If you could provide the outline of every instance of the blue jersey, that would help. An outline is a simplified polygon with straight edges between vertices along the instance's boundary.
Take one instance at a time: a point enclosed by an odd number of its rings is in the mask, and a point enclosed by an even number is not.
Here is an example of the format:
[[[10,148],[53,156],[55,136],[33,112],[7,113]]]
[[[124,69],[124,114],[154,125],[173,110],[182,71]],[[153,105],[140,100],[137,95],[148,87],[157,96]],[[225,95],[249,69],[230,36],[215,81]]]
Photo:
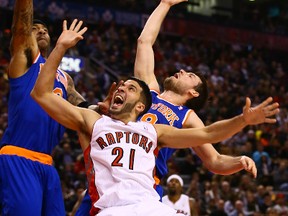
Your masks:
[[[1,147],[7,144],[50,155],[53,149],[60,141],[63,135],[65,128],[54,120],[31,98],[30,93],[35,83],[39,73],[41,65],[43,65],[46,60],[39,54],[38,56],[28,71],[22,76],[18,78],[10,78],[10,90],[8,106],[9,106],[8,117],[8,127],[5,132],[1,141]],[[62,97],[67,98],[67,94],[66,90],[67,86],[67,76],[61,71],[57,69],[57,73],[54,86],[54,92]]]
[[[177,128],[182,128],[185,122],[192,110],[184,106],[175,105],[163,99],[159,96],[157,92],[151,90],[152,100],[152,105],[148,112],[141,117],[140,120],[149,122],[153,124],[164,124],[176,127]],[[156,176],[160,179],[164,177],[168,172],[167,161],[175,151],[177,149],[167,148],[161,148],[158,154],[156,161]]]

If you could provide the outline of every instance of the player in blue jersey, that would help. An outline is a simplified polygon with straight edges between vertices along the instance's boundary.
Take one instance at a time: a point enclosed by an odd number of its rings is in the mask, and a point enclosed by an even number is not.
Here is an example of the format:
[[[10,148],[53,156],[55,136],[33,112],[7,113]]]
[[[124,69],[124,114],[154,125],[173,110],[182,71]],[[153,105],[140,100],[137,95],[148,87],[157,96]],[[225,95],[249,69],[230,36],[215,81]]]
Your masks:
[[[7,215],[31,215],[64,216],[65,212],[59,176],[56,170],[52,165],[53,161],[51,155],[53,149],[60,141],[64,132],[65,128],[55,121],[31,98],[30,93],[48,54],[50,41],[47,26],[41,21],[35,19],[33,24],[33,0],[15,0],[12,28],[12,36],[10,49],[11,53],[11,59],[8,70],[8,74],[10,86],[8,120],[8,127],[5,132],[1,141],[0,148],[0,203],[2,216]],[[85,101],[75,90],[72,79],[63,71],[57,70],[54,86],[54,93],[59,95],[75,105]]]
[[[137,43],[137,51],[134,72],[135,76],[145,81],[149,86],[153,99],[153,104],[146,114],[142,116],[141,120],[150,122],[154,124],[168,124],[180,128],[204,127],[203,123],[194,111],[201,109],[207,99],[207,85],[204,77],[197,73],[181,70],[173,76],[167,78],[164,82],[164,90],[161,94],[157,80],[154,74],[154,55],[152,47],[160,30],[161,25],[171,6],[188,0],[162,0],[147,21]],[[253,160],[248,157],[244,156],[235,157],[219,154],[211,144],[207,144],[194,148],[193,149],[203,162],[206,167],[213,173],[225,175],[229,175],[244,169],[251,173],[251,167],[255,168],[255,164]],[[166,163],[176,149],[164,148],[159,151],[156,163],[156,181],[160,184],[160,181],[168,172]],[[156,189],[162,198],[163,192],[162,186],[158,185]]]

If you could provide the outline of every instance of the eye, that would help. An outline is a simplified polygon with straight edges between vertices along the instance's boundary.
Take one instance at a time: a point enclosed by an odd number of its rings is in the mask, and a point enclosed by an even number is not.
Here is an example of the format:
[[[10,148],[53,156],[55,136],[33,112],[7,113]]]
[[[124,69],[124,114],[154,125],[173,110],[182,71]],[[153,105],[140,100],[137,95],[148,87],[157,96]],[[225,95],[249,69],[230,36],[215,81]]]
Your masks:
[[[136,88],[132,86],[128,88],[130,90],[128,91],[136,92]]]

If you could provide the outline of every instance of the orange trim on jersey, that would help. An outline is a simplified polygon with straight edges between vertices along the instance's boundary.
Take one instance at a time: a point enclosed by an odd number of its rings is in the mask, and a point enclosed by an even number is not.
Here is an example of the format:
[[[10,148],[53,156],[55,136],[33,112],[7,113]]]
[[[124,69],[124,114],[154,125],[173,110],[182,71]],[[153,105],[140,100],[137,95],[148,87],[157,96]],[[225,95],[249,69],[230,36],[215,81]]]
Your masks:
[[[52,165],[53,161],[52,157],[49,155],[43,153],[37,152],[19,147],[15,146],[8,145],[3,147],[0,150],[0,154],[3,155],[15,155],[29,159],[33,161],[37,161],[44,164],[51,165]]]
[[[155,174],[154,176],[155,184],[158,185],[160,184],[160,180]]]
[[[40,55],[40,51],[38,51],[38,54],[37,54],[35,59],[34,59],[33,63],[34,65],[37,61],[41,54]]]
[[[183,121],[182,125],[185,126],[187,121],[188,120],[191,113],[195,111],[192,110],[189,110],[186,114]]]

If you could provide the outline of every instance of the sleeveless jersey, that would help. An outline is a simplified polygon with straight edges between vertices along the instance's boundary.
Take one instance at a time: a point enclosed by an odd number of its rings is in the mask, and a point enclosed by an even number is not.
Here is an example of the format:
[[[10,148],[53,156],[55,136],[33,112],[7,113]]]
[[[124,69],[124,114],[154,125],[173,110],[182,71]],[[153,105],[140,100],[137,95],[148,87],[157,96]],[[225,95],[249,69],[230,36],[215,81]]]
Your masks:
[[[187,195],[183,194],[181,194],[180,199],[175,203],[171,202],[168,197],[168,195],[166,195],[162,198],[162,202],[167,205],[177,210],[177,213],[181,213],[185,215],[190,216],[190,212],[191,212],[190,208],[189,199],[190,199]]]
[[[30,95],[30,93],[35,83],[40,71],[40,67],[47,61],[39,54],[36,59],[28,71],[22,76],[18,78],[10,78],[10,87],[8,107],[9,107],[8,114],[8,126],[1,141],[1,147],[5,145],[12,145],[30,150],[47,154],[51,154],[53,149],[60,141],[65,130],[66,129],[54,120],[34,101]],[[66,89],[67,87],[67,77],[61,70],[57,70],[56,78],[54,86],[54,92],[66,99],[67,95]]]
[[[152,105],[148,112],[141,117],[139,120],[149,122],[153,124],[164,124],[176,127],[177,128],[182,128],[185,122],[192,110],[184,106],[175,105],[163,99],[159,96],[157,92],[151,90],[152,100]],[[161,148],[157,155],[156,164],[156,174],[159,179],[162,179],[168,172],[167,161],[172,155],[176,150],[171,148]]]
[[[154,151],[157,146],[157,136],[156,131],[153,125],[145,122],[130,122],[126,124],[120,121],[112,119],[106,116],[102,116],[94,125],[90,146],[90,157],[92,161],[93,169],[92,173],[88,170],[87,175],[89,182],[89,192],[94,210],[94,214],[100,209],[116,206],[120,206],[133,204],[148,200],[155,200],[157,203],[160,197],[154,189],[155,182],[153,175],[155,164],[155,158]]]

